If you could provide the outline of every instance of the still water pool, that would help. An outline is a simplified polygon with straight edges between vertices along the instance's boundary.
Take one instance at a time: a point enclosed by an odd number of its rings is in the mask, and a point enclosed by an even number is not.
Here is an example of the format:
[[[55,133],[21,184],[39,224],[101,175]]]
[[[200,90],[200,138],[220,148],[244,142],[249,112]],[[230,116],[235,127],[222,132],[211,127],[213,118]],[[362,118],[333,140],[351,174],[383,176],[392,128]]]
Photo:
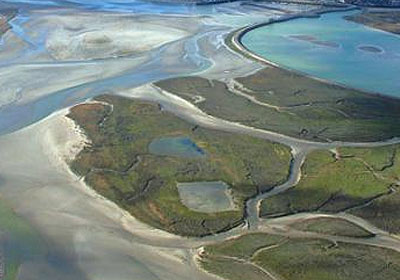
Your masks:
[[[156,139],[150,143],[148,148],[150,153],[157,155],[166,156],[171,156],[188,158],[205,156],[205,152],[193,142],[190,138],[186,137],[166,137],[162,138]]]
[[[226,183],[219,181],[212,182],[200,182],[180,183],[177,185],[180,197],[182,203],[190,209],[197,212],[210,213],[233,210],[235,209],[235,205],[230,193],[229,187]]]

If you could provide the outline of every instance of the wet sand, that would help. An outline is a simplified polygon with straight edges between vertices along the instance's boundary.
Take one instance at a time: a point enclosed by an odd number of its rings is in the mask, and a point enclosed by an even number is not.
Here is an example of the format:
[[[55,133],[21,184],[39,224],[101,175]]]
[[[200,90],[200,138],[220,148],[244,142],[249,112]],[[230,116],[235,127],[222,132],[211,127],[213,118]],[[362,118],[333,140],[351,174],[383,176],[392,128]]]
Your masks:
[[[214,279],[209,276],[186,264],[187,249],[175,245],[174,254],[166,254],[161,245],[152,245],[152,243],[177,244],[181,238],[151,228],[139,222],[113,204],[95,193],[73,174],[69,170],[65,162],[82,147],[86,140],[72,122],[64,116],[65,111],[56,114],[40,122],[20,131],[0,138],[0,152],[2,156],[0,176],[5,180],[0,189],[0,193],[14,208],[17,213],[26,219],[56,248],[62,251],[53,252],[55,258],[63,258],[63,267],[68,267],[69,275],[65,275],[61,269],[48,260],[42,265],[57,274],[64,275],[64,278],[54,278],[49,274],[27,264],[23,266],[23,272],[18,279],[132,279],[132,274],[137,279],[186,279],[197,277],[194,279]]]
[[[67,163],[88,141],[71,120],[65,118],[65,108],[105,92],[160,102],[165,108],[186,119],[206,127],[247,134],[291,145],[295,159],[290,180],[272,193],[282,191],[293,186],[300,176],[299,169],[306,153],[312,149],[334,147],[343,143],[316,144],[218,119],[207,115],[188,102],[152,86],[147,83],[161,79],[186,74],[198,73],[205,77],[229,79],[260,69],[261,64],[248,60],[226,48],[223,36],[236,27],[218,17],[183,17],[156,15],[135,18],[140,23],[165,24],[168,31],[185,29],[185,34],[178,33],[176,37],[163,38],[161,46],[158,37],[137,54],[135,49],[127,55],[114,57],[112,51],[105,57],[86,55],[80,57],[73,48],[66,53],[56,53],[57,47],[67,44],[58,40],[45,44],[48,27],[45,18],[58,25],[58,32],[71,32],[71,42],[76,43],[74,29],[78,32],[79,24],[71,22],[71,17],[48,18],[49,11],[40,10],[29,13],[30,19],[19,18],[16,24],[17,30],[8,33],[0,58],[1,89],[4,93],[0,102],[0,169],[0,195],[7,200],[14,210],[39,232],[49,246],[49,256],[34,263],[23,263],[18,280],[89,279],[141,279],[202,280],[219,278],[199,270],[193,258],[199,247],[210,242],[218,241],[246,232],[247,228],[238,228],[222,234],[201,239],[189,239],[176,236],[152,228],[138,221],[114,204],[94,192],[69,170]],[[258,221],[257,210],[261,196],[249,201],[250,210],[249,221],[261,229],[270,226]],[[240,15],[226,15],[230,20],[238,18],[249,23],[265,18],[265,14],[246,14],[242,10]],[[96,33],[94,43],[109,44],[111,35],[106,32],[100,36]],[[379,146],[389,143],[344,143],[350,146]],[[235,12],[236,4],[229,4],[224,8],[231,13]],[[61,9],[57,11],[68,15],[71,11]],[[48,53],[45,46],[53,46]]]

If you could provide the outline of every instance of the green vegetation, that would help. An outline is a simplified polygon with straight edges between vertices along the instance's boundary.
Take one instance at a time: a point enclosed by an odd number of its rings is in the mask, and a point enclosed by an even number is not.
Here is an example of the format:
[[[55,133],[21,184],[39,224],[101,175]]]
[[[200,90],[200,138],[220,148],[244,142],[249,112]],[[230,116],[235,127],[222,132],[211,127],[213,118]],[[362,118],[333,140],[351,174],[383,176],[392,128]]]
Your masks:
[[[345,16],[345,19],[366,25],[368,26],[397,34],[400,34],[400,12],[395,10],[389,11],[367,11],[367,10],[360,13],[353,15],[349,16]]]
[[[135,101],[119,97],[104,96],[98,99],[113,105],[113,107],[98,103],[84,104],[72,108],[69,117],[76,121],[89,137],[91,145],[83,149],[71,166],[74,171],[81,176],[85,176],[85,181],[102,195],[115,202],[141,220],[155,227],[182,235],[201,236],[226,230],[243,222],[245,200],[286,180],[291,158],[289,149],[282,145],[243,135],[235,135],[201,128],[186,122],[163,110],[155,104]],[[190,210],[181,203],[176,182],[196,182],[198,181],[225,181],[232,189],[232,194],[237,205],[237,210],[214,213],[203,213]],[[152,154],[147,150],[150,142],[161,137],[182,137],[188,137],[205,152],[205,156],[197,157],[185,157],[163,156]]]
[[[396,279],[400,270],[400,255],[394,251],[378,248],[366,246],[341,243],[335,244],[329,241],[319,240],[291,240],[281,246],[270,250],[260,252],[254,260],[257,265],[267,268],[281,275],[283,279],[292,280],[344,280],[369,279]]]
[[[397,191],[400,183],[400,145],[387,147],[371,149],[346,149],[347,154],[357,157],[362,157],[370,162],[373,169],[378,175],[392,183],[390,187],[390,191],[388,195],[385,195],[378,198],[360,208],[351,209],[349,213],[359,216],[369,221],[384,230],[396,234],[400,234],[400,193]]]
[[[354,237],[365,238],[374,236],[373,234],[357,225],[352,223],[345,220],[333,218],[314,218],[310,219],[296,223],[292,227],[297,230],[310,232],[314,232],[319,234],[330,235]]]
[[[274,280],[264,273],[264,272],[253,265],[242,261],[229,258],[209,256],[207,258],[202,260],[202,267],[207,271],[214,274],[229,280],[241,280],[246,279],[253,280],[251,279],[264,280]]]
[[[380,280],[397,279],[400,268],[400,254],[394,251],[370,246],[339,243],[318,239],[290,239],[272,235],[262,234],[244,235],[243,237],[206,247],[205,252],[201,254],[200,262],[203,268],[227,279],[239,280],[241,276],[249,280],[272,279],[299,280],[356,280],[369,279]],[[239,250],[247,252],[245,254],[233,253]],[[257,246],[253,246],[253,242],[257,242]]]
[[[261,210],[261,216],[267,217],[285,215],[293,213],[310,211],[331,212],[338,212],[347,210],[362,217],[391,232],[400,232],[400,223],[398,219],[400,212],[395,205],[399,197],[395,190],[400,179],[400,157],[398,145],[373,148],[339,148],[336,155],[328,151],[315,151],[308,156],[302,168],[302,178],[297,186],[285,192],[262,201]]]
[[[239,237],[230,239],[218,244],[204,247],[207,253],[213,255],[221,255],[233,258],[244,259],[251,259],[254,254],[258,251],[263,249],[267,247],[273,246],[285,241],[287,238],[275,235],[268,235],[261,233],[251,233]]]
[[[39,237],[37,233],[22,219],[14,213],[14,211],[7,206],[4,201],[0,201],[0,253],[3,257],[2,260],[4,267],[4,280],[13,280],[17,279],[18,270],[21,264],[31,260],[38,256],[45,256],[45,249],[43,241]]]
[[[201,264],[204,269],[215,274],[231,280],[254,279],[260,279],[273,280],[261,269],[255,266],[250,262],[256,253],[264,249],[275,246],[286,241],[286,238],[279,236],[262,234],[262,233],[246,234],[238,238],[231,239],[214,245],[206,246],[202,255]]]
[[[400,114],[400,101],[368,94],[362,92],[324,83],[289,71],[272,67],[268,67],[252,75],[237,79],[233,87],[218,81],[205,79],[197,77],[187,77],[164,80],[156,83],[156,85],[193,103],[207,113],[217,117],[251,126],[281,133],[291,136],[319,141],[337,140],[348,141],[372,141],[385,139],[400,135],[400,128],[398,121]],[[254,97],[265,105],[257,104],[242,96],[237,95],[232,90]],[[197,103],[201,95],[205,100]]]
[[[388,232],[395,234],[400,234],[400,211],[399,207],[400,203],[400,194],[396,191],[388,195],[380,197],[374,200],[370,203],[360,208],[352,209],[349,213],[356,215],[369,221],[373,224],[382,229]]]

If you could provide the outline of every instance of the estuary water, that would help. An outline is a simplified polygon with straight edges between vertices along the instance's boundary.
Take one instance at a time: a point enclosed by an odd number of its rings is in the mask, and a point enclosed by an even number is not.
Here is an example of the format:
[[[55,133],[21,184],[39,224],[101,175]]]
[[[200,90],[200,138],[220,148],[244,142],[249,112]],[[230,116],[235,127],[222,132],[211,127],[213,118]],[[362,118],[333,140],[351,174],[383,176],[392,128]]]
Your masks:
[[[372,92],[380,93],[391,96],[400,97],[400,80],[398,76],[400,72],[400,36],[367,27],[363,25],[348,21],[342,17],[358,12],[346,12],[325,14],[318,18],[301,18],[265,26],[250,31],[243,36],[242,43],[251,51],[270,61],[291,69],[297,70],[308,74],[352,87]]]

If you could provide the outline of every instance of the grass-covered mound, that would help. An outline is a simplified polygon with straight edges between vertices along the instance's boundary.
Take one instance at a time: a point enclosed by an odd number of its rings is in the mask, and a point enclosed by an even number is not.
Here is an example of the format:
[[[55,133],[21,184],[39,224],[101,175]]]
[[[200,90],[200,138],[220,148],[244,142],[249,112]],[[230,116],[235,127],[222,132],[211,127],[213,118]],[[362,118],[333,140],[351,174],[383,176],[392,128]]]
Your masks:
[[[163,110],[157,104],[135,101],[120,97],[105,96],[97,99],[111,105],[99,103],[82,104],[72,108],[69,115],[83,130],[91,141],[90,145],[83,150],[71,164],[72,169],[78,174],[85,177],[85,181],[98,192],[127,210],[141,220],[153,226],[182,235],[201,236],[226,230],[240,224],[243,220],[245,200],[286,180],[288,174],[291,157],[289,149],[282,145],[243,135],[230,134],[201,128],[191,124]],[[237,210],[214,213],[202,213],[190,210],[181,203],[177,187],[177,182],[194,182],[197,181],[223,181],[231,187]],[[150,153],[148,148],[151,141],[164,137],[188,137],[200,148],[204,151],[205,156],[195,157],[162,156]]]
[[[281,69],[270,67],[248,76],[236,79],[236,85],[232,88],[222,82],[209,80],[198,77],[186,77],[170,79],[158,82],[155,84],[163,89],[184,98],[193,103],[201,109],[211,115],[250,126],[265,129],[295,137],[319,141],[339,140],[344,141],[373,141],[391,138],[400,135],[400,127],[397,122],[400,117],[400,100],[381,97],[326,83]],[[258,102],[251,101],[243,95],[255,98]],[[239,91],[242,95],[238,94],[232,91]]]
[[[397,190],[400,179],[400,157],[398,144],[392,146],[373,148],[339,148],[336,155],[329,151],[315,151],[308,156],[302,168],[302,178],[297,186],[281,194],[268,198],[261,203],[261,216],[268,217],[285,215],[293,213],[314,211],[325,212],[334,212],[347,211],[367,219],[385,230],[396,233],[400,232],[400,224],[399,219],[400,211],[397,206],[400,200]]]
[[[336,243],[319,239],[294,239],[264,234],[249,234],[242,237],[206,247],[201,256],[200,262],[203,268],[210,272],[231,280],[272,280],[276,279],[295,280],[360,280],[367,279],[382,280],[397,279],[400,268],[400,254],[394,251],[370,246],[341,243]]]
[[[323,217],[321,218],[314,218],[299,222],[293,225],[293,228],[297,230],[316,233],[325,235],[340,236],[354,237],[363,238],[373,237],[375,235],[357,225],[342,219],[334,218],[327,218]]]

